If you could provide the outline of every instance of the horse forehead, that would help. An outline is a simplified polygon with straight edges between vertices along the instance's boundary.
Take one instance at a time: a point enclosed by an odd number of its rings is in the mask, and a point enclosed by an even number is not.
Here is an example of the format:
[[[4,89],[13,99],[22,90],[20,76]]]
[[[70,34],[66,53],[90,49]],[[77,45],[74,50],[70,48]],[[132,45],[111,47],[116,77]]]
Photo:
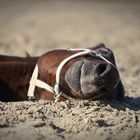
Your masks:
[[[74,54],[78,52],[79,51],[75,51],[59,50],[52,50],[54,51],[47,52],[47,53],[43,55],[41,61],[43,58],[43,63],[44,63],[51,66],[57,66],[65,59]],[[102,60],[96,57],[88,55],[84,56],[81,56],[74,58],[69,61],[70,63],[71,64],[77,61],[83,60],[83,59],[92,61],[93,63],[100,62],[98,63],[103,62]]]
[[[59,63],[68,57],[75,53],[76,52],[72,52],[65,50],[52,50],[54,51],[50,51],[46,53],[40,57],[40,60],[49,64],[53,64],[51,65],[55,64],[58,64]]]
[[[51,67],[58,67],[58,66],[63,60],[72,55],[80,51],[69,51],[66,49],[62,50],[64,49],[61,50],[53,50],[48,52],[44,54],[41,58],[43,65],[47,65]],[[77,58],[75,58],[69,61],[71,63],[69,63],[70,65],[74,63],[76,61],[84,59],[87,59],[93,62],[94,63],[105,63],[104,61],[96,57],[88,55],[87,54],[85,58],[85,56],[81,56]],[[102,54],[104,57],[109,58],[109,59],[112,63],[113,59],[112,61],[113,58],[111,57],[107,57],[109,56],[114,53],[109,49],[104,47],[99,47],[101,48],[95,48],[94,50]]]

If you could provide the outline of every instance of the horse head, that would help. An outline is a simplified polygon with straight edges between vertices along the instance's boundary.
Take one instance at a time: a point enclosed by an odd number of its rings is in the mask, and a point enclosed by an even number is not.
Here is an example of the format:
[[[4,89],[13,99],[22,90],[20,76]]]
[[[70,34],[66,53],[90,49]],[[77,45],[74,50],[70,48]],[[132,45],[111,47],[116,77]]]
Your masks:
[[[61,91],[61,93],[65,93],[66,96],[61,96],[59,100],[64,100],[68,98],[66,97],[69,97],[77,99],[97,99],[106,98],[111,99],[122,100],[124,96],[124,88],[119,75],[119,72],[116,65],[114,55],[111,49],[109,49],[102,43],[89,49],[97,53],[94,55],[85,54],[74,58],[65,63],[60,72],[60,79],[59,87]],[[39,58],[38,63],[38,79],[46,83],[52,87],[55,85],[56,81],[56,72],[59,66],[62,62],[62,61],[80,51],[78,50],[73,51],[69,49],[65,50],[54,50],[46,53]],[[53,100],[54,95],[47,90],[39,87],[37,87],[35,91],[36,91],[36,97],[49,100]]]

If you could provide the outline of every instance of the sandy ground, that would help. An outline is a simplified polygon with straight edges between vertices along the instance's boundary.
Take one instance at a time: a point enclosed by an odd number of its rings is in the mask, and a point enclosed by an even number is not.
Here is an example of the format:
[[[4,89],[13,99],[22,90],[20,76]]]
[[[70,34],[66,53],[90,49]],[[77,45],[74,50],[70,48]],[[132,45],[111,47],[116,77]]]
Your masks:
[[[25,1],[0,0],[0,54],[16,55],[21,56],[25,56],[25,51],[29,52],[33,56],[42,54],[49,50],[56,48],[68,48],[72,47],[76,48],[93,46],[100,42],[103,42],[114,51],[116,58],[117,64],[127,92],[124,101],[120,103],[115,101],[109,101],[105,100],[99,101],[68,101],[55,104],[52,102],[47,101],[31,102],[28,101],[24,102],[0,103],[0,140],[8,140],[13,139],[18,140],[33,139],[37,140],[42,139],[75,140],[79,139],[84,140],[98,139],[105,140],[115,140],[119,139],[128,140],[140,140],[140,67],[140,49],[140,2],[135,1],[131,2],[127,1],[95,1],[88,0],[82,1],[70,1],[66,0],[62,1],[47,1],[43,0]]]

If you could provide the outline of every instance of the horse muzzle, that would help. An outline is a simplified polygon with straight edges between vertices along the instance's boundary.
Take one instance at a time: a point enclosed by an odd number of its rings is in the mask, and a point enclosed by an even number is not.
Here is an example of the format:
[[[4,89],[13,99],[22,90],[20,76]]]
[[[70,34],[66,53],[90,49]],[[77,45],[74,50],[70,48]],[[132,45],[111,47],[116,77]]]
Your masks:
[[[75,97],[85,99],[95,98],[100,96],[101,95],[106,95],[115,88],[115,87],[119,81],[119,75],[118,71],[114,66],[110,64],[105,62],[103,63],[96,63],[90,60],[81,60],[83,61],[78,61],[74,63],[74,64],[70,66],[65,75],[65,79],[68,85],[72,90]]]

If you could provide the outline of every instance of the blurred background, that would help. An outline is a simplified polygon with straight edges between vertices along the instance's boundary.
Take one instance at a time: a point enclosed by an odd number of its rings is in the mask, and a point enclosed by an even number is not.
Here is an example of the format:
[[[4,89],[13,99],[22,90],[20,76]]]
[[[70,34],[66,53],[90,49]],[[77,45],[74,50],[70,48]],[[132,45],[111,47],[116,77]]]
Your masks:
[[[128,96],[140,96],[140,86],[139,88],[140,80],[140,25],[140,2],[135,0],[131,1],[125,0],[120,1],[116,0],[76,0],[56,0],[30,0],[26,1],[22,0],[0,0],[0,54],[12,55],[25,56],[25,50],[32,56],[40,55],[46,52],[46,51],[58,48],[87,48],[95,45],[101,42],[105,43],[107,46],[113,50],[116,57],[117,64],[128,91]]]

